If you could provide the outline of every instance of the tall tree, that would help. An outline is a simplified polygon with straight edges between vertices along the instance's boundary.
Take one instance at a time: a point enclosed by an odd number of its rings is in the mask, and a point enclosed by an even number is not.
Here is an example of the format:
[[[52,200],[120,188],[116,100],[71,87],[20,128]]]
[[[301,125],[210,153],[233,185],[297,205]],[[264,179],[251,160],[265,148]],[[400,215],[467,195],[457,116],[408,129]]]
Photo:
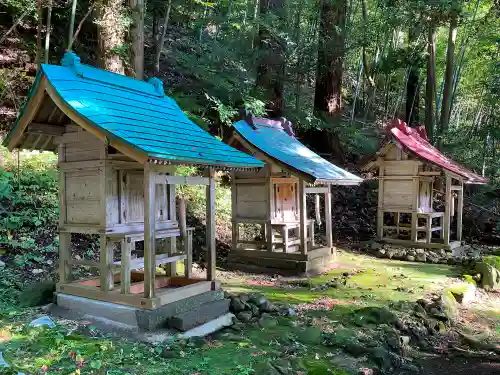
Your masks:
[[[446,63],[441,109],[440,117],[438,146],[441,146],[442,142],[442,138],[446,133],[448,129],[451,111],[453,84],[454,60],[458,23],[458,15],[456,11],[452,11],[450,22],[447,48]]]
[[[425,96],[425,126],[428,137],[432,142],[434,135],[434,125],[435,121],[434,110],[435,106],[436,82],[436,30],[435,26],[431,24],[428,29],[427,52],[428,52],[427,61],[426,93]]]
[[[342,99],[341,95],[344,57],[345,53],[345,29],[347,0],[321,0],[318,46],[318,53],[315,90],[314,109],[316,113],[324,113],[330,116],[340,116],[342,108]]]
[[[164,20],[160,36],[156,47],[155,66],[155,72],[159,74],[160,66],[160,60],[165,42],[166,33],[168,26],[171,8],[172,1],[168,0],[167,4],[165,8]]]
[[[285,42],[279,35],[279,30],[283,25],[286,20],[285,13],[285,0],[260,0],[259,8],[261,22],[259,26],[258,38],[259,60],[257,68],[256,87],[263,95],[266,102],[266,107],[269,117],[281,117],[284,103],[285,58],[286,49]],[[270,25],[277,26],[276,29],[271,30]]]
[[[130,31],[132,40],[131,63],[136,79],[142,80],[144,71],[144,0],[129,0],[130,7],[132,14],[133,23]]]
[[[408,48],[408,52],[410,59],[410,65],[406,87],[406,111],[405,120],[407,124],[411,126],[416,125],[419,121],[419,114],[420,88],[419,84],[420,74],[420,60],[415,50],[415,44],[418,38],[418,26],[415,26],[410,27],[408,35],[409,36],[408,41],[409,45]]]
[[[127,26],[124,20],[124,5],[122,0],[99,0],[97,4],[97,18],[96,22],[98,31],[98,63],[101,68],[115,73],[124,74],[124,64],[122,59],[124,44],[125,30]]]

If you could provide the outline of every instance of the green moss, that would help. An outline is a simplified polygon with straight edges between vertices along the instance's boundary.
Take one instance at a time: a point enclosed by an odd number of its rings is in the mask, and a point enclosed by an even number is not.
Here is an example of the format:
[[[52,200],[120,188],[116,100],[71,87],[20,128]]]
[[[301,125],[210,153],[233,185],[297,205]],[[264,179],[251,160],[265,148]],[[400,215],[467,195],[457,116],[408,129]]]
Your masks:
[[[465,282],[473,285],[476,286],[477,284],[476,280],[474,280],[473,276],[467,274],[463,274],[465,275],[462,275],[462,278]]]
[[[490,265],[494,267],[498,270],[500,271],[500,256],[492,255],[490,256],[488,256],[484,257],[483,262]]]

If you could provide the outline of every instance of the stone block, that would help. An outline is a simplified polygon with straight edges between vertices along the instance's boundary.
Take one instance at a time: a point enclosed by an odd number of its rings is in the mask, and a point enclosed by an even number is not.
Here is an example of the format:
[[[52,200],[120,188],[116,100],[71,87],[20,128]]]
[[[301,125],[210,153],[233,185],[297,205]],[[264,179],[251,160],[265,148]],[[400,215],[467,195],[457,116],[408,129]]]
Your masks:
[[[167,321],[170,328],[174,328],[184,332],[201,325],[218,317],[224,315],[229,312],[229,306],[230,300],[224,299],[204,304],[187,312],[174,316]]]

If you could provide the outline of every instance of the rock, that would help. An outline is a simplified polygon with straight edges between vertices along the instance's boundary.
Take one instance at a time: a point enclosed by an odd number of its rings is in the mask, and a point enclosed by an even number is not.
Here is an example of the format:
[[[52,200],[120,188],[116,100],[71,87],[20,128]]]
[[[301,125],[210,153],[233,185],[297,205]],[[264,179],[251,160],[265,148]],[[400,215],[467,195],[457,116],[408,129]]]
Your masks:
[[[37,275],[42,273],[45,271],[42,269],[35,269],[31,270],[31,272],[33,275]]]
[[[242,302],[240,298],[236,297],[234,297],[231,299],[230,306],[230,311],[235,312],[233,313],[238,313],[244,310],[245,310],[246,306],[244,302]]]
[[[464,305],[469,305],[475,299],[476,287],[471,283],[464,282],[462,283],[458,283],[451,286],[447,288],[453,295],[453,296],[458,303]]]
[[[169,346],[165,346],[162,351],[161,355],[163,358],[172,359],[180,358],[180,353],[176,350]]]
[[[249,311],[242,311],[236,315],[238,319],[242,322],[247,323],[252,319],[252,313]]]
[[[260,310],[258,306],[254,304],[251,304],[250,306],[250,310],[252,314],[253,317],[259,317],[260,315]]]
[[[268,302],[267,298],[260,294],[253,294],[255,295],[251,295],[249,299],[249,302],[256,305],[257,306],[259,306],[267,302]]]
[[[407,261],[414,262],[416,258],[414,257],[416,256],[408,255],[407,254],[406,259]]]
[[[500,290],[500,271],[496,267],[496,263],[495,265],[496,258],[500,258],[496,256],[490,257],[485,257],[484,261],[476,264],[475,268],[475,272],[481,274],[481,285],[484,289],[489,290]]]
[[[295,316],[297,315],[297,311],[294,309],[290,307],[287,308],[283,311],[283,315],[286,316]]]
[[[275,306],[270,302],[267,299],[266,302],[259,306],[259,310],[262,312],[269,313],[276,312],[277,310],[276,306]]]
[[[373,369],[369,368],[360,368],[358,374],[359,375],[374,375],[375,373],[375,371]]]
[[[369,349],[363,345],[362,345],[355,343],[349,343],[345,345],[344,350],[349,354],[353,356],[358,357],[367,354],[369,351]]]
[[[454,296],[451,291],[447,290],[445,290],[442,295],[441,298],[440,302],[443,312],[447,318],[448,318],[453,321],[454,320],[458,318],[459,312],[458,308],[458,304],[454,297]],[[439,319],[440,316],[436,315],[438,316],[435,317]]]
[[[400,336],[400,341],[402,346],[406,346],[409,345],[410,339],[410,337],[408,336]]]
[[[425,253],[417,253],[416,258],[415,256],[416,260],[416,261],[420,262],[424,262],[424,264],[427,260],[427,257]]]
[[[267,328],[274,327],[277,325],[278,325],[278,321],[274,318],[268,314],[264,314],[259,318],[258,322],[259,326],[263,328]]]
[[[427,313],[425,309],[421,304],[417,303],[414,308],[414,315],[420,318],[424,319],[427,317]]]
[[[5,267],[5,263],[1,260],[0,261],[0,268],[1,268]]]
[[[421,248],[416,248],[415,251],[416,254],[425,254],[425,249]]]
[[[381,258],[385,258],[386,256],[386,250],[382,249],[379,249],[376,254],[377,256],[377,257]]]
[[[386,258],[391,259],[393,258],[396,253],[397,252],[393,249],[390,249],[386,251]]]
[[[310,327],[306,327],[306,328],[297,332],[298,341],[299,341],[305,344],[321,344],[322,340],[322,330],[317,327],[311,326]]]
[[[366,307],[354,311],[354,315],[353,319],[355,324],[359,326],[363,326],[373,324],[377,325],[382,324],[394,325],[398,319],[396,315],[384,307]]]
[[[382,249],[383,245],[378,242],[372,242],[370,245],[370,249],[373,251],[378,251],[376,250],[380,251]]]
[[[240,300],[244,303],[247,303],[249,300],[249,295],[247,294],[243,294],[239,295]]]

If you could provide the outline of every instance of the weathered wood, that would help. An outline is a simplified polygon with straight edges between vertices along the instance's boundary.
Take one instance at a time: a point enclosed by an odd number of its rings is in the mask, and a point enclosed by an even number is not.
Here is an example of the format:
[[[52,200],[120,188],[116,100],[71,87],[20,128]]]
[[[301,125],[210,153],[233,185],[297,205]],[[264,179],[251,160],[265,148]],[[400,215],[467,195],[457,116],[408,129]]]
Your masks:
[[[237,184],[264,184],[268,182],[268,179],[266,178],[239,178],[235,180],[236,185]]]
[[[207,280],[211,281],[215,280],[216,274],[216,241],[215,237],[216,229],[215,204],[215,172],[212,168],[208,168],[206,173],[209,179],[209,184],[206,188],[206,235],[207,257]]]
[[[306,185],[306,181],[302,179],[299,182],[299,215],[300,225],[299,229],[300,237],[300,250],[302,254],[307,254],[307,218],[306,195],[305,191]]]
[[[69,262],[71,258],[71,234],[69,233],[59,232],[59,283],[66,283],[72,281],[71,268]]]
[[[112,270],[113,258],[113,251],[112,242],[108,242],[106,235],[100,235],[100,278],[101,282],[100,287],[103,292],[108,292],[113,290],[114,286]]]
[[[384,199],[384,179],[379,179],[378,194],[377,222],[377,237],[382,240],[383,234],[383,228],[384,204],[385,200]],[[383,159],[379,158],[378,157],[377,162],[379,166],[379,178],[385,177],[384,170],[384,163]]]
[[[145,164],[144,169],[144,263],[145,279],[144,298],[155,298],[155,284],[156,264],[155,260],[156,252],[155,248],[156,236],[156,219],[155,215],[156,209],[156,173],[151,171],[150,172],[149,164]]]
[[[130,293],[131,277],[131,252],[133,243],[124,238],[123,238],[121,242],[121,271],[120,286],[120,290],[122,294],[126,294]]]
[[[446,175],[445,201],[445,211],[443,227],[444,244],[449,246],[450,240],[450,232],[451,210],[451,185],[452,183],[450,175]]]
[[[157,175],[156,179],[156,183],[159,184],[183,185],[209,185],[209,179],[205,177],[178,176],[162,175]]]
[[[170,264],[174,264],[178,261],[186,260],[186,254],[174,253],[172,255],[168,254],[160,254],[155,256],[155,267],[161,265]],[[139,269],[144,268],[145,262],[145,258],[141,257],[142,258],[137,258],[129,260],[129,270],[135,270]],[[118,265],[122,262],[118,261],[119,262],[115,262],[115,265]],[[170,276],[176,276],[174,274]]]
[[[283,251],[284,253],[288,253],[289,249],[288,247],[289,245],[289,230],[288,226],[284,226],[281,230],[281,234],[283,241]]]
[[[63,135],[65,131],[65,127],[60,125],[53,125],[34,122],[31,122],[27,129],[28,132],[32,133],[49,135],[54,136],[61,136]]]
[[[192,276],[192,250],[193,234],[193,230],[188,230],[187,232],[186,247],[186,258],[184,264],[184,274],[186,278],[191,278]]]
[[[169,237],[168,240],[168,262],[162,262],[166,265],[165,269],[167,275],[172,277],[177,275],[177,261],[182,259],[182,261],[186,259],[186,254],[180,254],[176,256],[177,248],[177,244],[176,237]]]
[[[306,193],[307,194],[316,194],[327,193],[330,189],[329,185],[324,187],[306,187],[305,191]]]
[[[158,294],[159,302],[160,305],[164,305],[194,296],[200,294],[207,292],[212,290],[212,281],[203,281],[199,282],[179,288],[164,291]]]
[[[18,119],[17,124],[14,128],[12,132],[8,141],[7,148],[11,151],[18,146],[18,144],[21,139],[26,128],[36,115],[46,96],[45,90],[48,86],[47,79],[44,74],[38,83],[35,94],[32,97],[29,102],[30,105],[25,108]]]
[[[332,226],[332,220],[331,203],[332,199],[330,187],[328,187],[328,191],[326,192],[325,193],[325,225],[326,244],[328,248],[333,248]]]
[[[458,241],[462,241],[462,237],[463,223],[462,225],[463,217],[463,204],[464,198],[463,183],[457,193],[458,194],[457,211],[457,239]]]

